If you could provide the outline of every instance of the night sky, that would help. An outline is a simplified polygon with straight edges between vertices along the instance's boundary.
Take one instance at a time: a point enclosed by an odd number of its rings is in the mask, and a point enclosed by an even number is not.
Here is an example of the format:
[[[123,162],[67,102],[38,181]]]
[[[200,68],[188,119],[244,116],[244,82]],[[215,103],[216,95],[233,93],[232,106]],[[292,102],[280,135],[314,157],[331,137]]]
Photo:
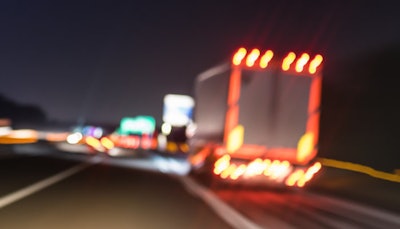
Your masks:
[[[229,58],[239,46],[254,47],[284,52],[293,50],[324,54],[326,62],[356,58],[367,51],[400,44],[400,8],[395,1],[258,1],[103,1],[53,1],[49,0],[23,1],[12,0],[0,2],[0,93],[16,102],[26,104],[36,104],[43,108],[49,118],[64,121],[74,121],[80,119],[97,122],[118,122],[123,116],[152,115],[161,120],[163,96],[168,93],[188,94],[192,96],[194,78],[199,73]]]

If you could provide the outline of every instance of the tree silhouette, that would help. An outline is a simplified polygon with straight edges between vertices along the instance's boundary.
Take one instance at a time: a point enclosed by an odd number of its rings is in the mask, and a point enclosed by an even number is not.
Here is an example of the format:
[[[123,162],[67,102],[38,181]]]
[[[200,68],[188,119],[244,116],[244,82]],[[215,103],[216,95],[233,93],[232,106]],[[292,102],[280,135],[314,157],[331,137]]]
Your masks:
[[[40,107],[36,105],[27,104],[19,104],[8,98],[0,93],[0,118],[6,118],[11,119],[12,123],[15,124],[25,123],[34,124],[38,124],[43,123],[48,119],[45,113]]]

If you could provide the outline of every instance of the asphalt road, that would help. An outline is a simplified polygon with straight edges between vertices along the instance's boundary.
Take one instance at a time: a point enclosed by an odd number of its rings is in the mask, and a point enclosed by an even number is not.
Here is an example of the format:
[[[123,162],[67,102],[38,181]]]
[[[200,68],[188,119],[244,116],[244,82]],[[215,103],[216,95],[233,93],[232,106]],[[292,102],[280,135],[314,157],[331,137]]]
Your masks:
[[[155,154],[148,154],[137,157],[110,158],[105,155],[92,155],[63,152],[48,148],[32,146],[21,147],[18,154],[0,151],[0,228],[153,228],[400,228],[400,215],[399,184],[378,180],[365,175],[334,169],[324,169],[321,174],[304,189],[296,190],[271,189],[267,187],[235,185],[215,186],[207,184],[201,179],[185,175],[185,168],[179,159],[161,157]]]
[[[212,211],[205,203],[189,194],[178,181],[165,174],[118,167],[101,163],[89,164],[81,162],[36,156],[34,157],[17,157],[0,160],[0,177],[3,182],[0,188],[0,192],[2,196],[6,195],[71,168],[82,168],[81,165],[88,165],[81,170],[65,179],[10,204],[0,209],[0,228],[83,228],[231,228]]]

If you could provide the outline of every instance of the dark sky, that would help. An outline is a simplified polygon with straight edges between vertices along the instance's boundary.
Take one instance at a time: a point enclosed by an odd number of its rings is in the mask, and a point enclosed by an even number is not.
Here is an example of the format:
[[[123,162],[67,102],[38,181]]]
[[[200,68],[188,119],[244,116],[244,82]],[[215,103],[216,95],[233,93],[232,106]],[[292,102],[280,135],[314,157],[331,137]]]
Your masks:
[[[227,59],[240,46],[266,48],[283,52],[292,50],[323,53],[326,61],[356,57],[367,50],[377,49],[393,44],[400,44],[400,10],[397,1],[288,1],[250,1],[220,0],[208,1],[104,1],[38,0],[34,1],[2,0],[0,6],[0,92],[16,102],[41,106],[51,118],[61,120],[76,120],[84,118],[90,121],[118,122],[123,116],[152,115],[161,120],[163,96],[168,93],[192,94],[193,82],[197,74]]]

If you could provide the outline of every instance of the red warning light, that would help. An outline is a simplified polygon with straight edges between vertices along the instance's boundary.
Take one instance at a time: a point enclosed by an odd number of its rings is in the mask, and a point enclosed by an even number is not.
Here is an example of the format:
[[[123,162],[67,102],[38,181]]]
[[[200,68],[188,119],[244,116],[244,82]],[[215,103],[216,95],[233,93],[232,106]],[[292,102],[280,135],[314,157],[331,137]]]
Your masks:
[[[298,72],[302,72],[304,68],[304,67],[308,62],[310,58],[310,57],[307,53],[303,53],[299,59],[297,60],[295,69],[297,73]]]
[[[296,57],[296,56],[294,52],[290,52],[284,59],[282,63],[282,69],[285,71],[289,70],[290,66],[294,61]]]
[[[233,57],[232,62],[235,65],[240,65],[242,61],[245,57],[247,53],[247,50],[246,49],[242,47],[243,48],[241,48],[235,53]]]
[[[265,68],[269,65],[268,64],[271,60],[274,54],[271,50],[267,50],[263,56],[262,56],[260,60],[260,64],[259,64],[261,68]]]
[[[236,66],[240,66],[245,64],[247,67],[251,68],[256,66],[262,69],[266,69],[269,65],[276,64],[272,60],[274,57],[274,52],[271,50],[267,50],[261,54],[259,49],[252,49],[251,51],[241,46],[233,56],[232,60],[232,64]],[[294,52],[290,52],[282,59],[282,63],[281,67],[283,71],[288,71],[292,69],[299,73],[305,71],[304,68],[308,68],[308,73],[312,74],[316,73],[323,60],[322,56],[318,54],[312,60],[307,52],[298,57]]]
[[[318,66],[322,63],[323,59],[323,57],[319,54],[314,57],[314,58],[310,63],[309,67],[309,71],[312,75],[313,74],[315,73]]]
[[[257,60],[260,55],[260,51],[257,49],[253,49],[247,57],[246,62],[246,64],[249,68],[250,67],[254,66],[255,61]]]

